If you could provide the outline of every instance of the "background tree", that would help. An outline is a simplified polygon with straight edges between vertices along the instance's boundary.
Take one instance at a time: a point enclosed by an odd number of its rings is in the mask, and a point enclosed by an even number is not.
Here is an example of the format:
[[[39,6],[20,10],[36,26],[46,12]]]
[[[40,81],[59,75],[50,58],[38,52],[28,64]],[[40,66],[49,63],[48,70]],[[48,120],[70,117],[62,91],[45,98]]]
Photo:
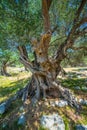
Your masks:
[[[15,53],[10,50],[4,50],[0,49],[0,61],[1,59],[0,65],[1,71],[1,75],[7,76],[11,76],[10,75],[7,71],[7,67],[12,65],[13,63],[14,65],[16,61],[17,63],[18,57],[16,51]]]

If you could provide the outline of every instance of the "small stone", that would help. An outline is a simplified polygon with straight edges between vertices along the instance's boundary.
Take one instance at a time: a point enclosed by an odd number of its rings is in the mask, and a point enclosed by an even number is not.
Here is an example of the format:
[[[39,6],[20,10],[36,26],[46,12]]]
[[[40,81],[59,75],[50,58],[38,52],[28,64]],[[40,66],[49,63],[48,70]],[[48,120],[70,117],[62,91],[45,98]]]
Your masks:
[[[57,106],[59,102],[60,101],[55,101],[55,105]]]
[[[21,113],[22,112],[24,111],[24,107],[22,105],[20,108]]]
[[[23,113],[19,118],[18,123],[18,125],[24,125],[26,120],[25,116],[24,115]]]
[[[63,107],[68,105],[68,102],[64,100],[59,100],[61,101],[57,101],[56,100],[55,105],[59,107]]]
[[[82,104],[84,100],[83,99],[79,99],[79,103],[81,103]]]
[[[76,128],[76,130],[87,130],[87,125],[77,125]]]
[[[5,111],[5,103],[2,103],[0,106],[0,114],[3,114]]]
[[[63,121],[62,117],[57,114],[52,114],[54,115],[43,115],[41,119],[41,125],[45,128],[49,129],[50,130],[65,130],[65,125]]]
[[[81,78],[80,74],[79,76],[78,74],[77,78]]]
[[[47,102],[43,103],[47,106],[49,106],[49,103]]]
[[[7,126],[7,122],[4,122],[2,126],[2,128],[5,128]]]
[[[78,86],[75,87],[76,90],[80,90],[80,87]]]
[[[55,102],[50,101],[50,105],[54,107],[55,107]]]
[[[87,100],[81,99],[79,99],[79,102],[83,105],[87,105]]]
[[[87,105],[87,100],[84,100],[84,105]]]
[[[75,98],[76,101],[79,101],[77,100],[79,99]]]

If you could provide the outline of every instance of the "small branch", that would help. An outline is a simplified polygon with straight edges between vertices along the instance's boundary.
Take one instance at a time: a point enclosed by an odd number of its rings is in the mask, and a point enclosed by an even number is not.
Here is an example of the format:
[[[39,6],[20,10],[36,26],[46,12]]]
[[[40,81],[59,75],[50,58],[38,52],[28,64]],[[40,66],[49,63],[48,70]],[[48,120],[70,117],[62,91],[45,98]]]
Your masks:
[[[87,34],[86,30],[84,28],[82,31],[78,31],[74,34],[73,38],[74,36],[74,39],[78,39],[76,38],[81,37]]]
[[[84,6],[85,6],[85,5],[87,1],[86,0],[82,0],[80,5],[76,13],[76,16],[73,22],[73,26],[68,36],[67,41],[71,40],[72,39],[74,34],[76,30],[81,24],[82,23],[86,22],[84,21],[87,20],[87,18],[82,19],[79,23],[79,18]],[[68,44],[69,44],[69,43],[68,42]]]
[[[81,19],[79,23],[77,24],[77,28],[81,26],[83,24],[87,22],[87,17],[86,17],[82,19]]]
[[[63,37],[58,38],[51,42],[51,44],[55,42],[64,38],[66,38],[66,36],[61,36]]]
[[[76,17],[75,17],[74,22],[75,24],[78,20],[78,18],[79,18],[82,11],[87,1],[87,0],[82,0],[78,9],[76,13]]]
[[[83,46],[79,47],[71,47],[71,49],[75,50],[79,50],[84,49],[82,50],[87,50],[87,47]]]
[[[51,31],[51,33],[53,33],[57,30],[58,26],[57,24]]]

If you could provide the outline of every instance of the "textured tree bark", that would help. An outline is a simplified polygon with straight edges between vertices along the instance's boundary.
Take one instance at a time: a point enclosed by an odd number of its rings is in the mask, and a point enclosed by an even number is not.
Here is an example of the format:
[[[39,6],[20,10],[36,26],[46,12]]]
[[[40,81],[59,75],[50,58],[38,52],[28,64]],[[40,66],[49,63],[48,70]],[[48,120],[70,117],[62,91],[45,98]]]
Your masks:
[[[45,98],[49,96],[54,96],[56,91],[57,93],[57,95],[55,96],[59,97],[63,98],[68,101],[69,105],[73,107],[73,106],[77,108],[79,108],[79,106],[72,92],[70,92],[70,90],[64,88],[58,83],[57,76],[61,70],[60,63],[59,61],[59,63],[57,62],[56,64],[55,59],[50,59],[48,55],[48,45],[50,41],[51,37],[51,35],[50,33],[46,33],[42,35],[40,41],[34,40],[32,41],[33,49],[35,53],[36,57],[36,61],[35,63],[37,64],[33,64],[30,66],[29,62],[26,62],[26,60],[22,59],[23,62],[22,63],[26,64],[32,71],[32,81],[34,81],[29,84],[31,84],[28,90],[28,91],[25,92],[23,97],[25,98],[23,100],[25,101],[28,96],[30,95],[31,98],[33,103],[36,103],[41,97]],[[51,92],[53,91],[54,93]]]
[[[43,16],[44,28],[45,32],[49,31],[50,29],[50,24],[49,11],[52,1],[53,0],[42,0],[42,12]]]

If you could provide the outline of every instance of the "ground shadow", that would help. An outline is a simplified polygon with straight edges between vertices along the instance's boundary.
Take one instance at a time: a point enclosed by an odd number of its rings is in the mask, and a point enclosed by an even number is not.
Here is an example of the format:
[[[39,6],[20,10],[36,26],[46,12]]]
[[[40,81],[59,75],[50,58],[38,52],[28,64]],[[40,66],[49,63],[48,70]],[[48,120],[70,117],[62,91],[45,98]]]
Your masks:
[[[71,78],[73,79],[68,78],[66,79],[61,79],[61,82],[64,87],[67,87],[71,89],[74,89],[79,86],[81,88],[85,86],[87,86],[87,78],[79,78],[81,79],[75,78]]]
[[[30,79],[31,78],[25,78],[27,79],[23,78],[25,79],[18,80],[14,82],[11,82],[9,85],[9,87],[0,87],[0,98],[4,98],[4,96],[7,96],[8,98],[12,95],[16,93],[19,89],[23,88],[25,85]]]

